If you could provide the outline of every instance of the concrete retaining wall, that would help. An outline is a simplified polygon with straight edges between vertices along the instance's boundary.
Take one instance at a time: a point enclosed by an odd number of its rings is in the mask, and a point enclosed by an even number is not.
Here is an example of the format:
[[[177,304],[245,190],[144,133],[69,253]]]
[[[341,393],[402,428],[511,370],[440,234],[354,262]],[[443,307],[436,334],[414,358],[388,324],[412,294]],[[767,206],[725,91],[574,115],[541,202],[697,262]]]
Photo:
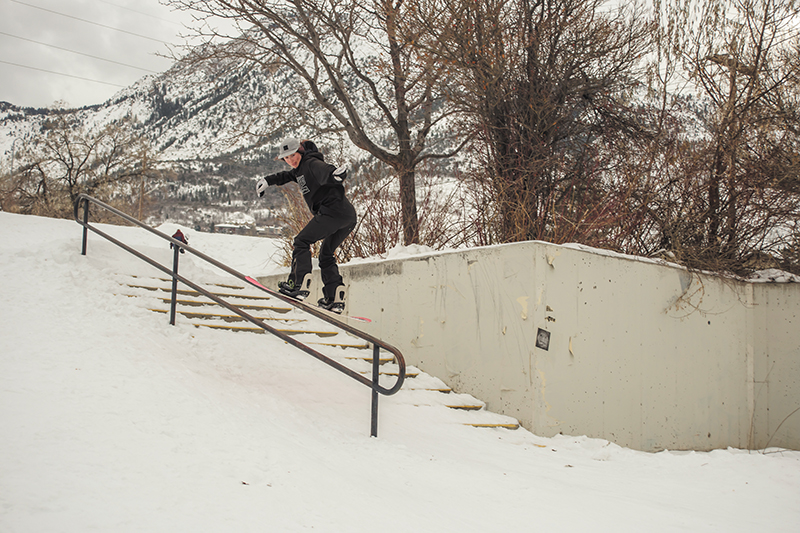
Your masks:
[[[747,284],[694,274],[678,267],[616,255],[538,242],[529,242],[342,266],[341,270],[349,291],[349,313],[373,318],[363,329],[399,347],[409,363],[439,377],[456,390],[481,398],[490,410],[516,417],[525,428],[544,437],[560,433],[603,438],[624,446],[647,451],[670,449],[761,448],[768,445],[800,449],[800,410],[800,376],[800,284]],[[261,278],[262,282],[275,287],[278,277]]]

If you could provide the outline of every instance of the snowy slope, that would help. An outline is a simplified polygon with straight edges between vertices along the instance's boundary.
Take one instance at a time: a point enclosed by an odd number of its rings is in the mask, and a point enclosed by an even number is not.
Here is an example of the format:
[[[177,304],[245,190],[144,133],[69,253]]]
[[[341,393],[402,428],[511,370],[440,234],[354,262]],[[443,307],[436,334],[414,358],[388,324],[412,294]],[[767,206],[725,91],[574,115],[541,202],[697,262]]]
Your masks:
[[[74,110],[90,133],[130,115],[137,122],[142,134],[151,141],[161,161],[212,159],[216,156],[241,150],[256,150],[251,157],[267,156],[258,147],[259,139],[251,135],[232,139],[234,133],[240,125],[237,121],[242,114],[255,113],[268,87],[268,76],[256,70],[241,68],[222,74],[184,67],[179,63],[164,73],[145,76],[104,103]],[[0,152],[10,157],[13,141],[17,139],[17,149],[40,131],[42,123],[49,117],[43,111],[5,105],[0,105]],[[272,134],[261,124],[254,126],[254,132]]]
[[[369,390],[270,336],[197,329],[179,319],[176,327],[118,292],[117,274],[153,274],[151,267],[91,234],[88,257],[80,256],[80,227],[74,222],[0,213],[0,425],[0,532],[98,531],[133,532],[328,531],[332,532],[643,531],[794,532],[800,530],[800,452],[776,450],[761,453],[729,449],[705,453],[642,453],[581,436],[538,437],[524,430],[486,430],[463,426],[451,410],[415,407],[394,397],[381,398],[379,439],[369,438]],[[191,245],[249,275],[261,275],[280,270],[270,259],[278,246],[267,239],[190,233]],[[111,227],[110,231],[169,261],[169,249],[141,229]],[[182,272],[207,279],[218,276],[187,259],[182,259]]]
[[[279,73],[273,74],[243,63],[230,62],[217,68],[187,64],[178,61],[167,72],[145,76],[132,85],[121,90],[106,102],[73,110],[89,132],[97,131],[128,116],[134,119],[140,134],[150,141],[161,162],[182,162],[185,169],[197,169],[219,157],[242,164],[270,162],[275,153],[273,146],[286,134],[300,135],[307,132],[293,131],[282,115],[271,109],[270,102],[291,99],[294,94]],[[10,159],[13,153],[39,133],[48,117],[49,110],[16,107],[11,103],[0,102],[0,156]],[[349,142],[337,148],[349,159],[354,160],[365,155]],[[318,144],[332,149],[342,137],[317,135]]]

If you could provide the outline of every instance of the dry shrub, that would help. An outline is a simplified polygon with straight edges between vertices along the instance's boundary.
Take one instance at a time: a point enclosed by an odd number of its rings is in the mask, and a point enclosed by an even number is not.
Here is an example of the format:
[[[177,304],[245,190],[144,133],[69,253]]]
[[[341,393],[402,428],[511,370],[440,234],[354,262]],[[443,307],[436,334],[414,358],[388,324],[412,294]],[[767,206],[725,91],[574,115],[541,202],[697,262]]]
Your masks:
[[[146,177],[159,173],[152,168],[149,143],[139,134],[133,119],[127,117],[94,131],[84,123],[78,114],[55,108],[47,117],[38,133],[25,141],[20,149],[13,172],[2,180],[2,204],[4,209],[27,214],[61,218],[72,218],[74,201],[82,193],[86,193],[128,213],[137,213],[139,186]],[[96,210],[91,214],[92,220],[120,222],[117,217]]]

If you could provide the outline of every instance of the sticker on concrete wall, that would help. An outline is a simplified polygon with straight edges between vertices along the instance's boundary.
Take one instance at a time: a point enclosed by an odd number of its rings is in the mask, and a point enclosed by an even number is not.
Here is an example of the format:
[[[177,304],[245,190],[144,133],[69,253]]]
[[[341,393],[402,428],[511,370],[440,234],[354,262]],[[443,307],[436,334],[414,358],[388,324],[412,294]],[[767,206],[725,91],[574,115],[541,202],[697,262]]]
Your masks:
[[[550,336],[550,332],[539,328],[537,332],[536,343],[536,347],[540,348],[544,350],[548,350],[549,348]]]

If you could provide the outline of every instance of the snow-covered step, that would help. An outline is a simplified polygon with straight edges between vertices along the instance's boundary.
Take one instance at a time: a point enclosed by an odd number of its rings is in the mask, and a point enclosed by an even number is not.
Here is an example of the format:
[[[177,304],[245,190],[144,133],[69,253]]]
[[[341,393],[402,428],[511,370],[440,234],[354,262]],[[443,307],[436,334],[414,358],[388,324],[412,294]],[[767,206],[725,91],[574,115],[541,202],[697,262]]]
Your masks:
[[[428,374],[413,366],[408,366],[406,376],[414,378],[405,380],[402,390],[424,390],[447,394],[452,392],[452,389],[445,384],[442,380]],[[399,370],[396,364],[389,364],[387,368],[386,378],[381,378],[380,383],[383,386],[389,386],[394,382],[389,380],[398,374]]]
[[[244,332],[260,334],[268,333],[264,329],[252,326],[236,326],[228,324],[200,323],[195,323],[195,327],[202,327],[214,329],[221,329],[238,332]],[[338,335],[338,332],[322,331],[293,328],[279,327],[275,327],[276,330],[282,333],[293,336],[302,335],[313,335],[317,337],[332,337]]]
[[[221,320],[227,322],[248,322],[247,320],[238,315],[234,314],[215,313],[183,310],[176,310],[178,314],[190,319]],[[290,324],[295,324],[307,322],[306,319],[294,317],[279,317],[262,315],[253,315],[257,320],[279,322]],[[156,308],[149,308],[152,312],[168,313],[170,309]]]
[[[342,342],[344,343],[336,342],[319,342],[315,343],[307,343],[309,344],[321,346],[326,346],[346,349],[350,349],[367,350],[372,348],[370,344],[365,342]]]
[[[264,301],[273,299],[272,297],[260,295],[250,295],[239,293],[228,293],[212,291],[208,291],[217,296],[223,298],[241,298],[249,300],[260,300]],[[156,286],[140,284],[127,284],[127,286],[131,288],[142,289],[150,291],[157,291],[171,293],[172,289],[169,287]],[[184,296],[203,297],[202,293],[198,291],[190,289],[177,289],[176,293]]]
[[[473,411],[478,411],[485,408],[485,403],[468,394],[458,393],[454,393],[444,394],[437,391],[433,391],[418,389],[404,389],[407,397],[416,405],[441,405],[449,408]]]
[[[399,365],[393,362],[386,362],[380,365],[380,376],[389,376],[395,379],[399,374]],[[417,378],[420,374],[420,370],[414,366],[408,365],[406,368],[405,377],[409,379]],[[364,374],[368,375],[366,371]]]
[[[372,363],[373,359],[373,355],[361,355],[356,354],[352,355],[346,355],[345,358],[348,359],[354,359],[366,361]],[[379,364],[383,365],[391,362],[394,360],[394,356],[386,355],[385,352],[381,352],[382,356],[379,356]],[[368,348],[371,346],[367,346]],[[398,371],[399,374],[399,368]]]
[[[293,310],[291,307],[287,307],[272,305],[246,304],[242,303],[238,303],[234,301],[228,302],[243,310],[260,311],[269,311],[281,313],[287,313]],[[203,299],[177,299],[176,302],[179,305],[195,307],[213,307],[220,308],[219,304],[211,300]],[[157,298],[160,302],[167,304],[171,303],[171,298]]]
[[[237,291],[243,294],[261,296],[270,298],[261,291],[259,291],[250,286],[231,284],[225,283],[214,282],[210,283],[200,283],[208,288],[219,288]],[[151,284],[155,282],[163,283],[171,286],[172,280],[171,278],[141,276],[133,275],[119,275],[120,277],[129,278]]]
[[[221,297],[229,298],[247,298],[253,300],[264,300],[277,299],[253,286],[213,283],[205,283],[193,280],[206,290]],[[118,283],[133,289],[142,289],[148,291],[172,292],[172,280],[168,278],[132,276],[117,273],[116,278]],[[184,285],[179,282],[177,292],[188,295],[199,296],[199,292]]]

